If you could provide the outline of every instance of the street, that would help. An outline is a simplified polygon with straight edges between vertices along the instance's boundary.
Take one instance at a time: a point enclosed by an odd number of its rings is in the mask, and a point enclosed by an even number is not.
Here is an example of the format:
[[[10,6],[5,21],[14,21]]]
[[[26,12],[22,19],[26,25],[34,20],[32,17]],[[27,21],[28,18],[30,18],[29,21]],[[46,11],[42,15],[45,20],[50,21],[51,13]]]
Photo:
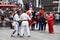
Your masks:
[[[55,30],[54,34],[50,34],[48,33],[48,29],[46,31],[45,32],[41,32],[36,30],[37,31],[31,31],[31,37],[24,36],[23,38],[20,38],[20,36],[11,37],[11,35],[13,31],[13,29],[11,29],[8,27],[4,28],[0,28],[0,40],[60,40],[60,25],[54,25],[54,32]],[[47,25],[47,29],[48,27]]]

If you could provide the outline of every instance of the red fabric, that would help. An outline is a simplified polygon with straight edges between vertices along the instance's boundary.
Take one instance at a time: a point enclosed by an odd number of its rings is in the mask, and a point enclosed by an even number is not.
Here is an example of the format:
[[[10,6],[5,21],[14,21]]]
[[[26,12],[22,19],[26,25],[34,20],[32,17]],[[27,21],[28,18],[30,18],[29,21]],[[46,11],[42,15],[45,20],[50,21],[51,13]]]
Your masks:
[[[26,14],[30,16],[30,12],[29,11],[25,12],[28,13]]]
[[[49,28],[49,33],[54,33],[53,24],[48,24]]]
[[[33,24],[36,24],[38,22],[34,21],[33,20]]]
[[[45,10],[44,12],[44,10],[40,10],[39,13],[40,15],[44,15]]]
[[[47,16],[50,18],[48,19],[53,18],[53,19],[49,20],[48,20],[49,32],[49,33],[53,33],[54,31],[53,26],[54,24],[54,20],[53,21],[54,18],[54,16],[52,15]]]
[[[31,20],[28,20],[29,26],[29,28],[32,22]],[[30,16],[30,12],[28,11],[26,12],[28,16]]]
[[[14,8],[18,6],[16,5],[11,4],[13,5],[10,4],[0,4],[0,7],[13,7]]]
[[[48,20],[48,23],[53,23],[54,25],[54,19],[53,21],[54,17],[55,16],[51,15],[50,14],[49,19],[52,18],[51,20]]]
[[[40,18],[40,16],[38,16],[38,21]]]
[[[31,20],[28,20],[29,26],[29,28],[32,22]]]

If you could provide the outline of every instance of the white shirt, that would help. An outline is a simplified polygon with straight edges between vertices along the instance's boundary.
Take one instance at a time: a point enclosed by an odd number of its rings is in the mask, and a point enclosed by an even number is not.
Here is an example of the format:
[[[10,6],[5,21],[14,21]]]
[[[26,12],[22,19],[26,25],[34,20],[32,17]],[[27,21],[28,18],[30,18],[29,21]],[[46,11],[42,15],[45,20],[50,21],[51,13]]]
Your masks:
[[[13,18],[13,20],[18,21],[20,20],[19,16],[20,15],[16,14],[15,15]]]
[[[31,19],[26,13],[22,13],[24,14],[21,14],[20,19],[23,20],[31,20]]]
[[[59,20],[59,14],[57,14],[56,13],[55,18]]]

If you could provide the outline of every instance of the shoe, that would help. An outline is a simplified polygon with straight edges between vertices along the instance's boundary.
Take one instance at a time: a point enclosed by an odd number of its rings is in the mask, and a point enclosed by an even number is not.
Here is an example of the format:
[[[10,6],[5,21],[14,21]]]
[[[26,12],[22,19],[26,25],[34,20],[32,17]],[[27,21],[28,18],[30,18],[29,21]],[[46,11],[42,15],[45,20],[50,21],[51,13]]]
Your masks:
[[[30,35],[27,37],[32,37]]]
[[[17,35],[19,36],[21,34],[18,33]]]
[[[53,32],[50,34],[55,34]]]
[[[11,37],[14,37],[12,34]]]
[[[24,34],[23,35],[24,37]]]
[[[49,32],[50,34],[54,34],[54,32]]]
[[[19,36],[22,38],[23,38],[23,36]]]

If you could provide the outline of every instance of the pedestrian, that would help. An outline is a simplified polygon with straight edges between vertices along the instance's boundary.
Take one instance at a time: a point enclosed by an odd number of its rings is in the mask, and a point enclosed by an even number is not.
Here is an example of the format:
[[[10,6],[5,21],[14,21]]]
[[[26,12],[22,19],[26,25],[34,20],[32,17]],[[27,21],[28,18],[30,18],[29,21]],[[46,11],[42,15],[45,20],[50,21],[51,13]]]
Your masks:
[[[13,18],[14,12],[11,11],[9,16],[10,22],[11,20],[10,24],[10,28],[13,29],[14,29],[14,26],[12,25],[13,21]]]
[[[35,30],[36,21],[36,17],[35,13],[36,13],[33,9],[32,14],[32,21],[31,30]]]
[[[5,23],[6,23],[5,18],[6,17],[5,12],[7,10],[2,9],[1,12],[1,18],[2,26],[5,27],[6,26]]]
[[[47,21],[46,16],[46,11],[43,17],[43,30],[45,33]]]
[[[45,11],[43,7],[39,10],[39,17],[40,15],[39,22],[39,30],[43,31],[43,25],[44,15]]]
[[[53,34],[54,32],[54,27],[53,29],[54,25],[54,17],[52,12],[49,13],[47,18],[48,22],[49,33]]]
[[[21,12],[17,11],[17,13],[15,13],[13,18],[14,24],[14,30],[11,36],[12,38],[13,36],[18,35],[19,37],[19,22],[20,18],[19,13]],[[16,35],[14,35],[14,34],[15,34]]]
[[[30,9],[26,12],[29,17],[32,18],[32,9]],[[32,20],[28,20],[29,26],[30,28],[32,21]]]
[[[24,32],[27,32],[28,37],[30,37],[30,32],[29,27],[28,20],[32,20],[31,19],[27,14],[25,10],[20,16],[21,21],[22,21],[20,29],[20,37],[23,37]]]
[[[58,26],[59,20],[59,13],[56,13],[55,16],[56,23]]]
[[[44,19],[43,15],[40,15],[39,24],[39,30],[43,31],[43,17]]]

